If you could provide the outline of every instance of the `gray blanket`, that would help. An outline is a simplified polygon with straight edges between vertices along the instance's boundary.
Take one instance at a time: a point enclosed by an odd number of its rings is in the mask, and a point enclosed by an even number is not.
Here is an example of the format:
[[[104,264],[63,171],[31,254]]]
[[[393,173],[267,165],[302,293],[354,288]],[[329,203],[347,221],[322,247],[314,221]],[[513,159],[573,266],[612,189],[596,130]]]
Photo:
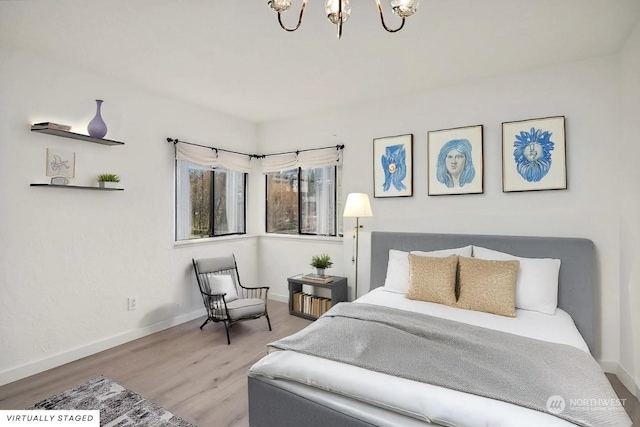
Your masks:
[[[297,333],[270,344],[274,348],[299,352],[357,366],[379,372],[507,402],[554,415],[580,426],[593,427],[626,427],[631,425],[631,421],[617,399],[616,395],[597,362],[588,354],[571,346],[546,342],[439,318],[390,308],[360,303],[340,303],[311,325]]]

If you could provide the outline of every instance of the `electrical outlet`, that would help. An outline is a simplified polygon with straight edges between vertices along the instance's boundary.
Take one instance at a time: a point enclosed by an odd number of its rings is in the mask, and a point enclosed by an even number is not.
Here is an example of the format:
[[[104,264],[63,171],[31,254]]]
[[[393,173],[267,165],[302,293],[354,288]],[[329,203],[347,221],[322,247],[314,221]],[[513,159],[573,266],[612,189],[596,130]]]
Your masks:
[[[137,302],[136,297],[129,297],[128,300],[128,309],[129,311],[136,310],[137,306]]]

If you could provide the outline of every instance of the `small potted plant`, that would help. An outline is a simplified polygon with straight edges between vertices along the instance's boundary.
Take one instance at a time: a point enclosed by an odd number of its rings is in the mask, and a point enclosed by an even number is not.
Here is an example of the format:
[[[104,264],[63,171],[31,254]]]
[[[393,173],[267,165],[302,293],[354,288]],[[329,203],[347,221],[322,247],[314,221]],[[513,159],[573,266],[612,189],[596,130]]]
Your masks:
[[[118,183],[120,182],[120,178],[118,175],[109,173],[104,173],[106,174],[100,174],[98,177],[98,181],[100,189],[101,188],[116,188]]]
[[[324,276],[325,272],[325,269],[330,268],[334,264],[331,260],[329,255],[325,254],[317,255],[312,257],[310,265],[313,267],[315,267],[319,276]]]

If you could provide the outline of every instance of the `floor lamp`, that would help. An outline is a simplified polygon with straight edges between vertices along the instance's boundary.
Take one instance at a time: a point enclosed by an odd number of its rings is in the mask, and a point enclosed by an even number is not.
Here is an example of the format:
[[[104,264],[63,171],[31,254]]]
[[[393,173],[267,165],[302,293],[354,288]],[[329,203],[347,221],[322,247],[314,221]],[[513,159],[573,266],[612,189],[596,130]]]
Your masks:
[[[359,229],[363,227],[359,223],[359,219],[363,217],[372,217],[372,211],[368,195],[364,193],[350,193],[347,197],[343,217],[356,217],[356,223],[354,235],[354,243],[355,253],[352,259],[352,263],[355,263],[355,284],[354,288],[355,290],[354,299],[358,299],[358,263]]]

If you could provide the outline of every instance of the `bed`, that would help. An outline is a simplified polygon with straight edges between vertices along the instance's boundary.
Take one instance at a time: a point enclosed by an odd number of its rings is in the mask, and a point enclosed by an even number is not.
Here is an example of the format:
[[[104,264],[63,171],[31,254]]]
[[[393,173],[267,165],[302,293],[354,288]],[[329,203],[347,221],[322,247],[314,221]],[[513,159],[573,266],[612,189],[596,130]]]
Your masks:
[[[373,232],[371,238],[371,275],[370,292],[357,300],[352,306],[358,307],[367,306],[394,307],[488,328],[572,346],[597,358],[600,353],[597,279],[594,243],[586,239],[534,237]],[[574,424],[549,414],[505,402],[378,372],[371,374],[366,369],[291,351],[274,351],[250,368],[248,380],[250,425],[254,427],[283,426],[445,426],[449,425],[526,426],[569,426]],[[473,245],[522,257],[561,259],[558,288],[558,309],[554,316],[522,310],[517,313],[517,326],[494,315],[464,310],[465,320],[457,319],[461,310],[435,304],[410,301],[381,287],[385,283],[390,250],[411,251],[430,251],[468,246]]]

